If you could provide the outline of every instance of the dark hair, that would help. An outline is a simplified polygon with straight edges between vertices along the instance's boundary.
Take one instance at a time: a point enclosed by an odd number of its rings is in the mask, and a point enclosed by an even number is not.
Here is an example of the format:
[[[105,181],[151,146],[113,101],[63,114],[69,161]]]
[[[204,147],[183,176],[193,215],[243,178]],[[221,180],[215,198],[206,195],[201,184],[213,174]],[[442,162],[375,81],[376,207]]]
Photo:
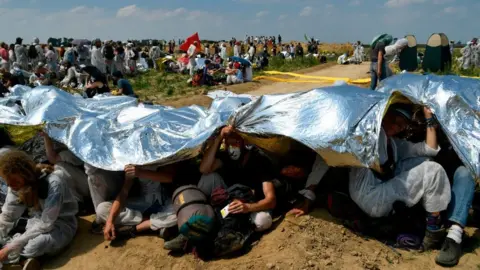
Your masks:
[[[15,44],[11,44],[9,45],[9,49],[10,49],[14,50],[15,46]]]
[[[8,132],[5,127],[1,126],[0,129],[0,148],[7,146],[13,146],[14,144],[14,143],[11,138],[9,133]]]

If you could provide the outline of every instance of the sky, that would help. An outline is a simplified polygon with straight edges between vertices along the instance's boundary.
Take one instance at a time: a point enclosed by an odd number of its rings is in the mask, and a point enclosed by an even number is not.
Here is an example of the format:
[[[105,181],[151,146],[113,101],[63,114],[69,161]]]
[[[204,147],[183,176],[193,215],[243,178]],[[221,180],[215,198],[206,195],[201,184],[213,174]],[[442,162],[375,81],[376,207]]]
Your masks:
[[[64,0],[0,0],[0,41],[13,42],[17,36],[24,38],[24,43],[31,43],[36,36],[43,42],[50,37],[65,37],[109,40],[146,39],[183,39],[197,31],[202,39],[220,40],[233,38],[244,39],[246,35],[282,35],[283,40],[303,40],[304,35],[317,38],[323,42],[351,42],[359,40],[368,44],[376,34],[388,33],[398,38],[410,33],[416,36],[419,43],[424,43],[432,33],[443,32],[452,40],[465,42],[473,37],[480,36],[477,17],[480,13],[480,0],[84,0],[80,1]]]

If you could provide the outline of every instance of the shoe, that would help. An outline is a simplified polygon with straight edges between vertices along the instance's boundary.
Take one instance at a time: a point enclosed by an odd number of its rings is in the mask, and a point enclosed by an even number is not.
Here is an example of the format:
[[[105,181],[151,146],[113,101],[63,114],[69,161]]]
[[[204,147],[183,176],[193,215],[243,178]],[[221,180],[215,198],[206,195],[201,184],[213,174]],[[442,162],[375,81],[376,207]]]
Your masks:
[[[103,230],[104,228],[104,224],[100,224],[95,221],[93,221],[90,229],[90,233],[97,235],[102,235],[104,234]]]
[[[453,239],[447,237],[444,242],[442,248],[434,261],[439,265],[448,267],[452,267],[457,265],[462,254],[461,244],[456,243]]]
[[[23,270],[40,270],[41,268],[40,262],[37,259],[33,258],[29,258],[31,259],[27,259],[23,267]]]
[[[159,229],[161,230],[159,232],[159,237],[165,240],[165,241],[169,241],[173,239],[179,235],[178,227],[176,226],[171,226],[173,227]]]
[[[188,238],[181,234],[175,238],[171,240],[164,243],[164,249],[172,251],[183,251],[185,247],[188,240]]]
[[[441,229],[433,231],[431,230],[426,230],[422,245],[422,250],[425,251],[437,249],[441,248],[442,242],[445,238],[446,234],[446,232],[445,228],[441,228]]]
[[[122,226],[124,227],[120,227],[116,232],[116,239],[121,240],[126,240],[137,237],[136,236],[136,226]]]

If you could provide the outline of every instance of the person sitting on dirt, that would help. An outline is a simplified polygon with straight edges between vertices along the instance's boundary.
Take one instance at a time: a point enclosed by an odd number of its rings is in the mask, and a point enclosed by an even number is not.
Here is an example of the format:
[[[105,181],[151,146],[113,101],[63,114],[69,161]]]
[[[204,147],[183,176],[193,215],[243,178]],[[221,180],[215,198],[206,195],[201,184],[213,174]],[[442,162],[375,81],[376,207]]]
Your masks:
[[[236,184],[242,184],[248,186],[253,190],[257,200],[257,203],[247,204],[237,201],[229,205],[229,214],[251,213],[251,222],[255,225],[256,231],[262,232],[268,229],[272,226],[272,220],[271,211],[276,207],[276,201],[275,190],[272,182],[273,178],[272,168],[271,162],[254,147],[247,146],[241,136],[235,133],[232,126],[226,126],[221,130],[220,134],[214,141],[203,157],[200,166],[200,171],[203,175],[198,185],[206,195],[211,195],[216,186],[226,188]],[[219,151],[221,144],[224,140],[227,152]]]
[[[412,207],[421,201],[427,213],[427,226],[423,246],[425,250],[436,248],[442,242],[444,230],[441,225],[441,219],[440,212],[446,210],[451,199],[450,186],[447,174],[441,165],[429,160],[441,150],[437,143],[436,122],[430,109],[424,107],[424,115],[427,123],[426,136],[425,142],[415,144],[405,140],[396,139],[395,137],[406,129],[411,119],[411,113],[399,107],[393,107],[388,110],[383,120],[379,140],[380,169],[376,171],[368,168],[351,168],[349,178],[349,190],[352,200],[368,215],[375,218],[388,216],[392,212],[394,203],[399,202],[403,203],[408,207]]]
[[[112,75],[113,82],[118,88],[118,89],[115,94],[118,95],[124,95],[133,97],[135,96],[132,85],[131,84],[128,80],[123,78],[123,74],[119,71],[115,71]]]
[[[227,84],[239,84],[244,82],[243,74],[241,64],[237,62],[233,63],[230,63],[225,72],[227,76]]]
[[[12,150],[5,154],[0,156],[0,174],[9,187],[7,197],[0,216],[0,236],[3,246],[0,252],[0,261],[5,263],[7,261],[16,261],[20,258],[20,263],[25,265],[23,269],[40,269],[39,261],[33,259],[45,255],[53,255],[65,249],[72,241],[77,231],[77,221],[76,217],[78,206],[66,183],[63,179],[63,174],[47,165],[38,165],[23,151]],[[10,238],[9,234],[28,208],[33,216],[28,219],[25,232],[18,237]]]
[[[105,224],[103,231],[105,240],[110,241],[117,239],[122,240],[134,237],[139,233],[150,230],[155,231],[159,231],[159,236],[166,238],[176,229],[177,223],[177,218],[171,204],[171,194],[167,194],[164,184],[172,183],[175,175],[175,170],[171,167],[164,167],[157,170],[152,170],[142,169],[137,166],[131,165],[125,166],[125,180],[121,189],[114,201],[108,201],[100,203],[96,209],[96,222],[100,224]],[[137,197],[129,196],[132,190],[135,180],[138,180],[141,187],[141,196]],[[144,221],[143,215],[150,217]],[[116,226],[124,226],[119,229]]]
[[[76,87],[79,82],[79,74],[77,74],[77,72],[76,68],[71,62],[68,61],[63,63],[64,67],[65,66],[66,71],[66,75],[60,83],[60,86],[65,87]]]
[[[448,205],[447,216],[450,227],[441,249],[435,260],[437,264],[444,266],[451,267],[457,265],[462,254],[462,246],[461,246],[463,234],[463,228],[466,226],[470,208],[471,208],[475,192],[475,188],[476,184],[469,170],[465,166],[460,166],[455,172],[453,177],[452,192],[452,199]]]
[[[80,210],[85,210],[85,199],[90,197],[90,195],[88,183],[84,168],[84,162],[81,160],[68,150],[63,150],[58,152],[54,150],[53,142],[49,136],[45,132],[40,132],[40,134],[44,139],[45,151],[50,164],[54,165],[55,170],[61,171],[63,174],[62,180],[63,178],[71,190],[73,196],[78,203]]]
[[[98,94],[102,94],[110,92],[110,90],[108,86],[108,82],[106,76],[97,68],[93,66],[86,66],[82,65],[81,67],[81,71],[87,74],[89,78],[87,80],[88,82],[85,91],[86,97],[91,98]]]

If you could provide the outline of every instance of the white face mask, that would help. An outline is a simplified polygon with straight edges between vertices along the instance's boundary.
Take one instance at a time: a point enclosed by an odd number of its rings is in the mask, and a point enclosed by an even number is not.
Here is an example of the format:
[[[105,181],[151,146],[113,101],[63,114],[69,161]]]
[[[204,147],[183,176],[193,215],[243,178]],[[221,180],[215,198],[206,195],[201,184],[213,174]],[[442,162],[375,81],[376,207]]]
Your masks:
[[[240,147],[233,146],[229,146],[228,149],[228,153],[231,159],[234,160],[239,160],[241,156],[241,152],[242,154]]]

